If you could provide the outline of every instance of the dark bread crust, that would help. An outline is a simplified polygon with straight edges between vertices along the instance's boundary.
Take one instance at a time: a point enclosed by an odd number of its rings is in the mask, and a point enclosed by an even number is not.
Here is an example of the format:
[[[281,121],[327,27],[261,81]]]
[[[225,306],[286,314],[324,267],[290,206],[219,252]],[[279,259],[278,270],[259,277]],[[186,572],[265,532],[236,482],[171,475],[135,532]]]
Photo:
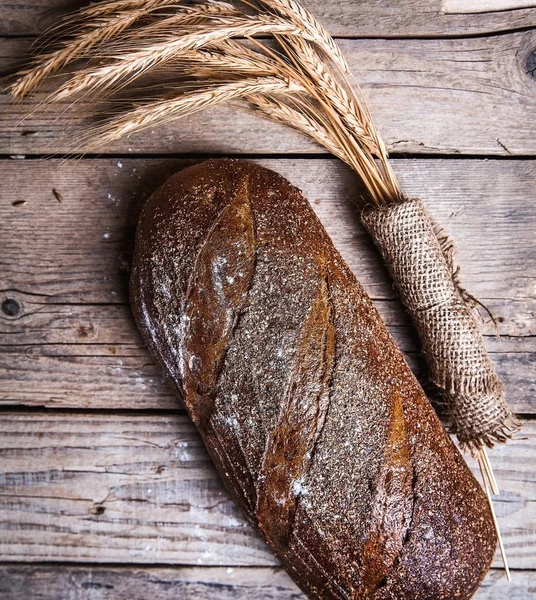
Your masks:
[[[212,160],[189,168],[169,179],[149,200],[139,222],[131,284],[131,299],[136,320],[149,349],[187,406],[228,489],[253,525],[260,531],[298,584],[313,599],[470,599],[488,569],[494,553],[496,538],[486,497],[447,435],[368,297],[337,251],[301,193],[276,173],[240,160]]]

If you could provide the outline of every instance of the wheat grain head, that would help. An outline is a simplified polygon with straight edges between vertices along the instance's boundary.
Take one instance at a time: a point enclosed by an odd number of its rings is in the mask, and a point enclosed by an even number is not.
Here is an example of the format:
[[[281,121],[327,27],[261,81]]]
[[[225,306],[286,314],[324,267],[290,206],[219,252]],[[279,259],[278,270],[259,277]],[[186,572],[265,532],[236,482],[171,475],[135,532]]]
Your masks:
[[[22,96],[32,91],[48,76],[62,69],[76,58],[85,57],[90,59],[88,66],[75,72],[69,81],[56,87],[47,101],[52,104],[69,97],[93,97],[113,94],[148,72],[156,77],[165,67],[174,78],[177,93],[172,99],[156,97],[88,132],[99,143],[109,143],[118,137],[156,123],[181,117],[222,102],[239,99],[256,112],[303,133],[349,164],[362,178],[375,202],[384,203],[401,199],[401,191],[389,164],[386,148],[373,122],[362,92],[347,80],[348,65],[336,43],[318,20],[296,0],[242,0],[254,13],[246,13],[233,2],[202,0],[193,4],[184,4],[177,0],[107,0],[81,10],[70,23],[81,28],[80,33],[57,52],[47,55],[16,82],[12,89],[14,96]],[[279,52],[253,36],[270,35],[279,45]],[[252,47],[240,38],[247,38],[253,43]]]

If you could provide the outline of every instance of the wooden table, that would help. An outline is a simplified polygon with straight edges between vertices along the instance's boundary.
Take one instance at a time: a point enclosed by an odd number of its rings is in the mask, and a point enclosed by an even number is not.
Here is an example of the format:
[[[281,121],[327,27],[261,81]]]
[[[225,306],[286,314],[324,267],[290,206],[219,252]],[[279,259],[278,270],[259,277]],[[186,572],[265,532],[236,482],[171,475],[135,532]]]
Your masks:
[[[419,374],[423,367],[416,336],[393,291],[379,258],[358,222],[354,201],[358,184],[348,169],[296,134],[225,107],[117,143],[97,157],[88,154],[83,160],[43,160],[44,156],[66,151],[60,134],[68,129],[71,141],[79,134],[84,110],[66,111],[61,119],[46,113],[18,122],[32,104],[12,105],[6,95],[0,97],[0,336],[0,597],[57,599],[303,599],[259,537],[253,533],[226,494],[189,419],[168,390],[139,337],[130,314],[127,289],[135,226],[143,201],[171,173],[205,156],[240,155],[279,171],[304,191],[343,255],[376,302],[392,333]],[[393,156],[393,166],[409,195],[419,195],[458,243],[463,283],[497,315],[500,338],[489,321],[484,326],[487,347],[504,381],[508,400],[525,421],[520,439],[490,453],[502,493],[495,502],[514,580],[508,586],[498,558],[476,598],[524,600],[534,595],[536,530],[535,324],[536,150],[536,3],[520,0],[413,0],[370,2],[351,0],[312,0],[310,5],[337,37],[370,101],[373,114]],[[0,55],[2,74],[12,72],[38,32],[55,21],[69,0],[0,1]]]

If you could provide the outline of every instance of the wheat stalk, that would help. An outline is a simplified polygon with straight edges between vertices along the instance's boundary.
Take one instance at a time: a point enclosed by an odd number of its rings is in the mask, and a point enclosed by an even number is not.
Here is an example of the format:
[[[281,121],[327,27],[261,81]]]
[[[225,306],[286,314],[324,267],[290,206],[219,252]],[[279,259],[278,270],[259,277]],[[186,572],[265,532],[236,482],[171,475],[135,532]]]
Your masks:
[[[360,105],[356,100],[355,95],[345,82],[336,77],[332,70],[327,68],[312,45],[305,40],[296,38],[289,38],[286,42],[293,51],[295,60],[299,60],[299,66],[309,74],[310,78],[323,93],[329,97],[334,107],[341,116],[345,124],[352,132],[361,144],[371,151],[381,155],[382,151],[378,143],[379,136],[364,104]]]
[[[378,143],[379,137],[372,122],[363,118],[366,114],[364,109],[357,104],[349,88],[340,84],[335,73],[320,58],[314,49],[307,41],[288,38],[280,41],[298,69],[304,74],[304,79],[309,82],[309,91],[322,105],[333,124],[333,133],[338,139],[341,146],[349,146],[347,151],[351,159],[351,165],[372,189],[374,197],[378,193],[382,198],[389,194],[388,186],[384,186],[382,179],[374,168],[369,168],[373,162],[373,154],[379,157],[382,164],[388,158]]]

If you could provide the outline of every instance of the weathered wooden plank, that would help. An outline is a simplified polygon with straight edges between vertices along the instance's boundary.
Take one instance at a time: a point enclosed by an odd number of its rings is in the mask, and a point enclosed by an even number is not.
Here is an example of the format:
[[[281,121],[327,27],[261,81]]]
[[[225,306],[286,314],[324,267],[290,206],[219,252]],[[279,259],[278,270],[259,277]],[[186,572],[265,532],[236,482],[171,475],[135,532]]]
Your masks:
[[[0,347],[0,405],[11,406],[30,406],[60,408],[118,409],[167,409],[182,406],[170,391],[157,368],[144,348],[128,345],[101,346],[77,344],[63,345],[27,346],[20,348]],[[519,413],[536,414],[535,394],[536,388],[533,375],[536,353],[522,352],[518,353],[492,353],[491,357],[505,386],[505,393],[513,410]],[[419,354],[405,352],[406,359],[418,378],[423,378],[425,371],[424,361]]]
[[[535,5],[534,0],[443,0],[442,8],[444,13],[449,14],[478,14],[483,13],[516,10],[524,8],[531,8]]]
[[[333,35],[345,37],[361,36],[366,37],[412,37],[487,33],[536,26],[535,2],[526,0],[474,0],[470,2],[459,0],[399,0],[395,2],[357,2],[353,0],[340,0],[336,2],[323,2],[319,0],[307,0],[306,4],[320,17]],[[82,0],[35,0],[31,2],[14,2],[10,0],[0,0],[0,35],[29,35],[38,33],[57,22],[58,16],[87,3]]]
[[[117,408],[168,408],[177,405],[140,341],[126,304],[129,268],[135,225],[142,201],[170,174],[187,163],[179,160],[95,160],[87,161],[3,161],[4,180],[0,181],[0,234],[3,249],[0,259],[0,301],[16,300],[19,312],[11,317],[1,313],[0,396],[2,403],[47,406]],[[516,411],[534,413],[534,382],[530,368],[534,358],[534,310],[533,283],[536,265],[531,236],[536,210],[527,199],[533,196],[535,161],[490,161],[414,160],[395,162],[395,167],[411,196],[420,193],[438,220],[446,226],[460,245],[460,260],[469,290],[481,297],[497,316],[502,339],[495,339],[492,323],[485,324],[486,341],[506,385],[508,397]],[[415,335],[395,296],[379,259],[357,220],[354,180],[348,169],[333,160],[266,160],[261,162],[289,177],[309,197],[335,243],[373,297],[379,300],[379,309],[414,368],[419,372]],[[62,203],[54,196],[54,189],[61,195]],[[24,206],[12,206],[22,200]]]
[[[179,406],[142,343],[127,305],[49,304],[31,296],[9,293],[9,297],[17,300],[22,308],[20,318],[10,318],[0,314],[0,405],[18,405],[84,408],[168,409]],[[536,360],[535,338],[528,334],[533,324],[528,315],[535,313],[534,301],[491,300],[487,304],[497,314],[504,314],[508,317],[497,326],[504,337],[496,338],[491,322],[485,324],[486,342],[505,385],[506,393],[514,410],[520,413],[536,413],[536,388],[531,367]],[[418,377],[424,374],[423,359],[418,355],[419,345],[408,317],[396,300],[379,300],[376,304],[395,339]],[[528,322],[522,322],[525,313]]]
[[[201,598],[207,600],[306,600],[304,596],[280,567],[230,567],[226,568],[208,567],[149,568],[137,567],[127,568],[107,567],[10,565],[0,567],[0,593],[5,600],[25,600],[30,597],[42,600],[78,600],[82,597],[86,600],[146,600],[151,597],[160,600],[189,600]],[[510,600],[526,600],[536,594],[535,573],[530,571],[514,571],[512,582],[508,582],[502,570],[491,570],[473,599],[478,600],[497,600],[506,597]]]
[[[128,409],[162,409],[177,408],[181,406],[166,384],[145,348],[129,345],[102,346],[77,344],[73,345],[60,345],[28,346],[21,348],[0,347],[0,405],[43,406],[50,407]],[[526,412],[533,412],[529,396],[523,403],[527,408]]]
[[[25,295],[15,292],[4,292],[0,299],[6,296],[18,303],[20,311],[14,318],[0,312],[1,334],[9,336],[0,341],[11,348],[45,345],[73,345],[103,347],[103,352],[116,356],[115,344],[124,347],[142,345],[127,304],[57,304],[39,296]],[[495,326],[489,316],[483,319],[482,328],[490,352],[536,352],[536,345],[534,315],[536,311],[536,299],[491,299],[486,301],[487,308],[500,319]],[[414,335],[410,318],[397,299],[376,299],[376,307],[403,351],[414,352],[419,350],[418,340]]]
[[[0,405],[43,406],[49,407],[125,409],[166,409],[180,406],[176,398],[172,395],[146,350],[134,345],[51,345],[25,346],[21,348],[0,347]],[[504,383],[506,396],[515,412],[532,414],[536,413],[535,396],[536,386],[532,375],[536,357],[536,353],[522,352],[518,353],[492,353],[491,357]],[[406,352],[406,358],[417,377],[422,377],[425,370],[424,361],[418,354]]]
[[[341,46],[356,77],[370,102],[372,113],[386,143],[392,153],[515,155],[534,153],[536,96],[526,60],[536,45],[536,30],[499,36],[463,39],[397,40],[341,40]],[[180,121],[153,128],[106,146],[104,153],[142,152],[147,153],[195,152],[208,153],[316,153],[320,149],[297,134],[246,113],[223,107],[218,107]],[[83,103],[72,109],[70,101],[61,107],[61,119],[57,109],[36,110],[22,122],[22,117],[35,109],[38,99],[14,104],[5,93],[0,98],[0,154],[44,154],[86,151],[88,146],[79,137],[88,105]],[[15,51],[6,47],[0,54],[6,57],[6,70],[12,70]],[[17,41],[3,39],[0,45],[21,44]]]
[[[32,38],[21,38],[5,39],[0,38],[0,76],[6,76],[15,73],[26,65],[32,44]]]
[[[169,175],[189,163],[182,160],[108,160],[80,161],[4,161],[0,163],[3,177],[0,181],[0,233],[3,243],[0,258],[0,290],[17,290],[39,296],[41,300],[57,303],[125,303],[127,299],[128,272],[136,223],[142,203]],[[394,160],[394,168],[408,194],[421,196],[435,217],[458,242],[460,262],[463,266],[462,281],[479,298],[520,299],[533,297],[536,256],[533,250],[533,233],[536,222],[536,208],[530,200],[535,193],[536,160],[439,160]],[[257,161],[279,172],[304,191],[341,253],[373,298],[389,299],[395,296],[378,255],[360,224],[356,199],[360,193],[357,181],[347,167],[334,160],[275,159]],[[62,203],[54,197],[53,189],[61,194]],[[15,206],[21,200],[27,204]]]
[[[23,561],[72,561],[266,566],[278,563],[239,513],[223,488],[192,424],[184,414],[153,416],[148,415],[3,413],[0,439],[0,456],[2,463],[0,478],[0,560]],[[536,423],[525,422],[523,437],[492,452],[491,459],[502,491],[495,504],[511,567],[521,569],[535,568],[534,543],[536,480],[532,465],[536,435]]]

